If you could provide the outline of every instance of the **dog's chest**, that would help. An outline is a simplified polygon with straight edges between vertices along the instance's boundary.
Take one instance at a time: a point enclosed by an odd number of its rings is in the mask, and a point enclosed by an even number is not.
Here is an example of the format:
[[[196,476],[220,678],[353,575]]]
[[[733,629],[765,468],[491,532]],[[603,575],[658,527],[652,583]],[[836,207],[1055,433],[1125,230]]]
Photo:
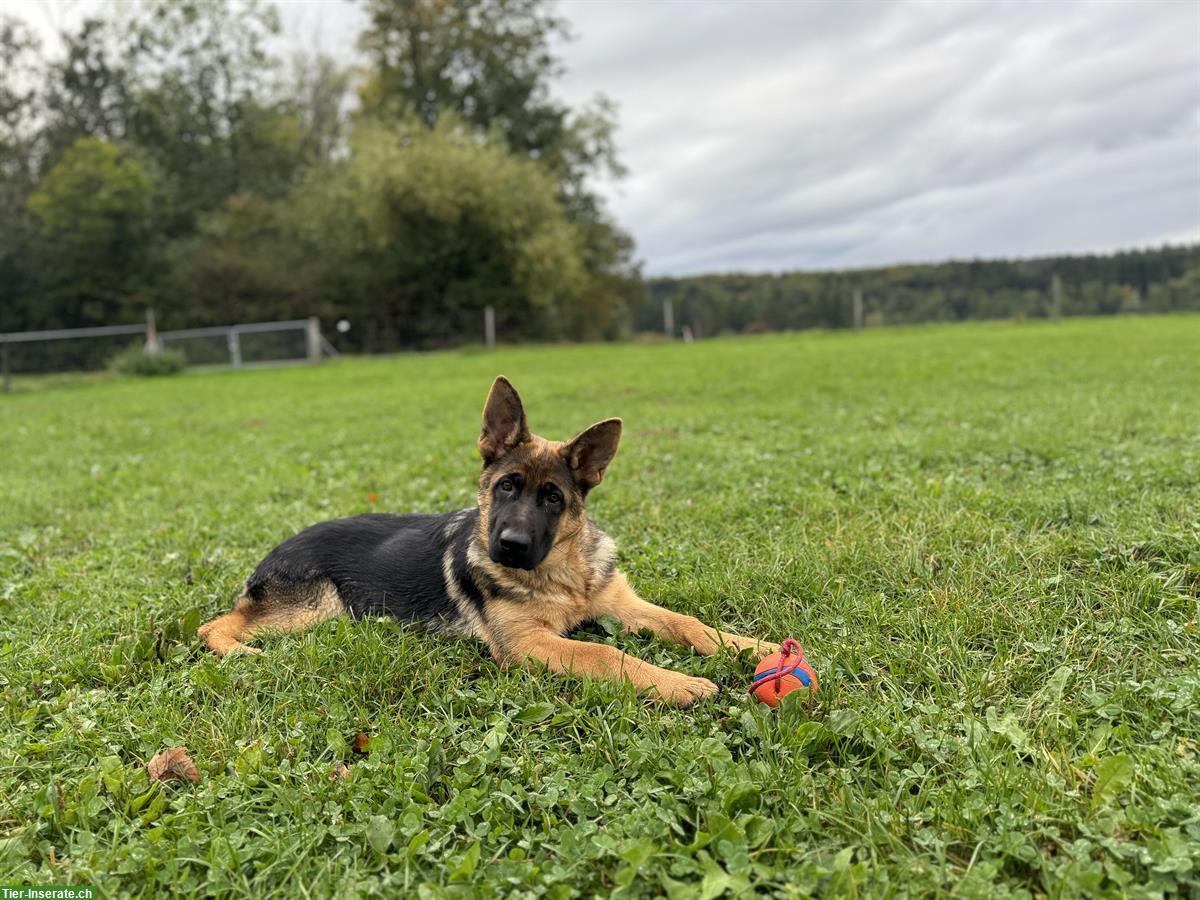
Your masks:
[[[585,593],[564,588],[558,589],[551,588],[540,592],[525,602],[527,616],[544,623],[549,629],[561,634],[566,633],[589,618],[590,602]]]
[[[505,609],[504,617],[512,624],[533,625],[563,634],[590,618],[591,602],[585,583],[565,582],[547,578],[533,584],[511,581],[503,585],[500,595],[494,598],[494,605]]]

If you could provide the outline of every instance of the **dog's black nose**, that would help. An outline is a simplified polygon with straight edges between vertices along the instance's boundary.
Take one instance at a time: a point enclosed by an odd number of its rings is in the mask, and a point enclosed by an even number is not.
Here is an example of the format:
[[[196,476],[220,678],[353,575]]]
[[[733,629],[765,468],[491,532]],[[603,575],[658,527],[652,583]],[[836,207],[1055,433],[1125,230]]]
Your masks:
[[[533,545],[531,536],[515,529],[505,529],[501,534],[499,539],[500,547],[504,552],[519,555],[527,554]]]

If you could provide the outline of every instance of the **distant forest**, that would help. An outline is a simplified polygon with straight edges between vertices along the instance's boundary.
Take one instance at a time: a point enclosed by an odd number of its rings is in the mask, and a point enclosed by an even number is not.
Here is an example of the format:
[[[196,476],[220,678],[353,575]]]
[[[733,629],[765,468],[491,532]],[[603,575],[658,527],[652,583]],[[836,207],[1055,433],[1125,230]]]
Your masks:
[[[1061,315],[1104,315],[1140,312],[1200,311],[1200,246],[1162,247],[1104,255],[1059,256],[1025,260],[984,260],[906,265],[835,272],[795,272],[775,274],[723,274],[648,279],[645,301],[634,311],[637,331],[663,331],[665,301],[671,301],[676,334],[686,326],[698,337],[731,333],[853,326],[853,292],[861,290],[865,326],[974,319],[1041,318],[1053,315],[1052,280],[1056,274],[1061,281]]]

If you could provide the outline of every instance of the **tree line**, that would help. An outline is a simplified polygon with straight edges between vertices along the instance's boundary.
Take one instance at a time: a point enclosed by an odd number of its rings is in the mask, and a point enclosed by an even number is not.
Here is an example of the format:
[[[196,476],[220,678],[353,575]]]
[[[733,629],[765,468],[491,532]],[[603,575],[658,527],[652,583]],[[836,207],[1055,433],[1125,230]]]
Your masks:
[[[892,266],[834,272],[791,272],[776,274],[724,274],[648,279],[646,297],[635,311],[635,327],[641,331],[661,331],[664,326],[664,302],[670,302],[677,332],[686,325],[696,336],[813,328],[853,327],[853,295],[860,292],[864,325],[875,325],[1005,318],[1040,318],[1055,315],[1104,315],[1128,312],[1200,311],[1200,246],[1168,246],[1100,255],[1060,256],[1021,260],[985,260]],[[1056,275],[1060,282],[1059,309],[1055,310],[1052,283]]]
[[[643,289],[630,238],[608,216],[588,179],[622,172],[613,144],[614,108],[603,96],[581,109],[554,99],[549,88],[562,68],[551,47],[568,29],[546,0],[365,0],[366,25],[358,40],[363,65],[353,70],[319,54],[284,58],[272,50],[281,27],[275,6],[254,0],[145,0],[137,5],[104,7],[62,36],[62,51],[48,58],[29,29],[11,16],[0,23],[0,331],[71,327],[139,320],[152,307],[165,328],[314,315],[351,321],[350,349],[381,351],[479,333],[485,305],[495,308],[498,328],[533,339],[607,339],[624,334]]]
[[[485,306],[494,308],[498,332],[508,340],[611,339],[663,328],[663,302],[670,300],[677,324],[702,334],[852,325],[851,294],[861,290],[866,324],[1050,314],[1050,277],[1061,276],[1063,314],[1195,309],[1200,301],[1200,248],[1167,248],[1110,255],[898,266],[860,271],[642,279],[631,237],[610,218],[591,183],[624,173],[614,146],[615,108],[604,96],[575,109],[554,98],[551,87],[563,68],[552,48],[569,30],[549,0],[361,0],[366,15],[355,68],[316,53],[280,53],[278,10],[264,0],[143,0],[100,8],[61,36],[61,49],[48,55],[21,20],[0,17],[0,332],[136,322],[152,307],[163,329],[316,316],[352,323],[342,348],[370,352],[479,340]]]

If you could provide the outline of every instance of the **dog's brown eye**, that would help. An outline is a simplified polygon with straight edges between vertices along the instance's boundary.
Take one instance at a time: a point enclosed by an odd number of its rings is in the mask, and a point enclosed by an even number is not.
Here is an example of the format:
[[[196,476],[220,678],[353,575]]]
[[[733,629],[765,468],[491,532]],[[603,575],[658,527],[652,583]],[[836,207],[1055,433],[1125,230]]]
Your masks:
[[[551,491],[547,496],[547,501],[552,504],[562,504],[562,495],[555,491]]]
[[[508,492],[512,492],[514,489],[514,485],[511,479],[505,478],[499,482],[498,486],[501,491]]]

